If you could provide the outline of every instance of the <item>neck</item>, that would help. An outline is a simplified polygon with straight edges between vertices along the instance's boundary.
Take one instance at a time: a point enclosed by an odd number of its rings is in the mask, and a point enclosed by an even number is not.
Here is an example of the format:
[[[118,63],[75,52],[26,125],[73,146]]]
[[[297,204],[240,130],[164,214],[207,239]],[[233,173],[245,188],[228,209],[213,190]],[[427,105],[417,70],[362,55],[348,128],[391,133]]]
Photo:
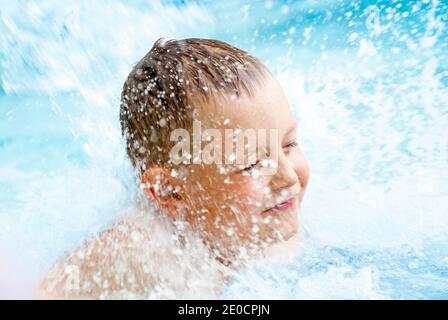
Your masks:
[[[298,253],[300,245],[300,238],[298,233],[287,240],[276,243],[265,247],[258,244],[246,245],[240,244],[236,244],[230,247],[228,246],[223,249],[223,246],[211,243],[204,240],[202,241],[209,249],[213,257],[221,264],[236,271],[237,270],[248,265],[250,261],[261,259],[287,259],[292,257]]]
[[[293,256],[298,253],[300,245],[300,240],[299,233],[295,233],[292,237],[285,241],[280,242],[268,247],[264,248],[262,253],[264,258],[288,258]]]

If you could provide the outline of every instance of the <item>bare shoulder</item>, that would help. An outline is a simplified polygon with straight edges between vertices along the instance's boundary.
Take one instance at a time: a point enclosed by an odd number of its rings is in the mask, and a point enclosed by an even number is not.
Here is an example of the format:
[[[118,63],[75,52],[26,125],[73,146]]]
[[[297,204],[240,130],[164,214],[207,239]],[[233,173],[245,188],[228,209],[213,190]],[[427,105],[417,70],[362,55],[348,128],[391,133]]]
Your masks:
[[[142,217],[133,217],[120,220],[75,250],[67,254],[53,267],[39,284],[36,293],[37,297],[43,299],[93,299],[113,297],[138,295],[142,295],[154,285],[155,280],[152,268],[148,263],[151,259],[150,244],[150,221]]]

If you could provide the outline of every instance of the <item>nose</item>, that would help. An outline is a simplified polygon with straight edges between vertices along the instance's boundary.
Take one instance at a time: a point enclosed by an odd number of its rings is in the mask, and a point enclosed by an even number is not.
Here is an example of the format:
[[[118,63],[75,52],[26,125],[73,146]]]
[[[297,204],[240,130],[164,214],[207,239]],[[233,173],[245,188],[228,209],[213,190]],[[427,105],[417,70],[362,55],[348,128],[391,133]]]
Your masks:
[[[273,176],[270,183],[272,190],[277,190],[286,189],[291,187],[299,183],[299,180],[293,165],[286,155],[282,151],[278,156],[278,165],[276,173]]]

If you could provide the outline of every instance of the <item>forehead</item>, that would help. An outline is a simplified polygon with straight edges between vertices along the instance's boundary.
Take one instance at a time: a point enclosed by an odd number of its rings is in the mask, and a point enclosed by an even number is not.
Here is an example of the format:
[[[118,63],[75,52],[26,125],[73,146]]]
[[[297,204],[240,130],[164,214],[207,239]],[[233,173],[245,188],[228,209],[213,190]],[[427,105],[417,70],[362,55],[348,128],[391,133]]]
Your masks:
[[[278,82],[275,78],[270,78],[265,85],[259,87],[251,97],[245,96],[226,100],[222,99],[217,99],[211,104],[200,108],[199,113],[203,127],[220,129],[227,128],[252,129],[278,129],[280,133],[295,122],[293,114],[283,90]]]

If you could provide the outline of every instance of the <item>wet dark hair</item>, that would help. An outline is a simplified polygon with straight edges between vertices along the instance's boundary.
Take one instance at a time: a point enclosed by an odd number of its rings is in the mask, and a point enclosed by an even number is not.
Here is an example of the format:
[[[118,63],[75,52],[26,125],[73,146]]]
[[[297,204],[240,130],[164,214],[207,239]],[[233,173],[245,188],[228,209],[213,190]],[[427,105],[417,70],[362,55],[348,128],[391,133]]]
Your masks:
[[[156,165],[170,167],[169,154],[170,147],[176,143],[169,140],[171,131],[178,128],[191,129],[193,118],[193,110],[198,106],[204,107],[220,98],[230,102],[232,97],[239,97],[243,95],[253,96],[257,88],[261,87],[272,74],[257,58],[220,40],[192,38],[180,40],[167,40],[159,38],[148,53],[134,66],[123,86],[120,109],[120,121],[123,134],[126,140],[127,153],[137,172],[141,174],[146,168]]]

